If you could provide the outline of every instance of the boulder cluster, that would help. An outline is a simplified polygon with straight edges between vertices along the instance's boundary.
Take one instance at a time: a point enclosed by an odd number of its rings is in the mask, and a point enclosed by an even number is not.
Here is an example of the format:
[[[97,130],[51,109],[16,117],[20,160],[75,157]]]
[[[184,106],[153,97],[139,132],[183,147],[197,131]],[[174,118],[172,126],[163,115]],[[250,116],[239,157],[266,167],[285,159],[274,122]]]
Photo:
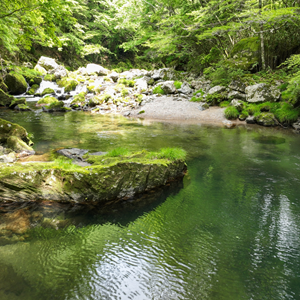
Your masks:
[[[175,101],[192,101],[199,102],[199,109],[204,110],[217,105],[225,106],[225,102],[230,106],[235,108],[238,115],[229,118],[237,118],[248,123],[255,123],[266,126],[278,125],[278,121],[272,112],[265,107],[260,112],[255,114],[245,112],[245,108],[251,104],[256,105],[264,103],[278,103],[281,99],[281,93],[277,85],[271,85],[264,83],[248,85],[240,80],[234,80],[227,86],[213,86],[211,82],[204,77],[197,77],[185,72],[178,72],[171,68],[164,68],[152,71],[133,69],[120,73],[113,70],[109,70],[97,64],[90,64],[75,71],[71,72],[51,58],[41,57],[31,73],[26,71],[26,76],[13,71],[7,74],[0,90],[0,106],[4,106],[19,110],[29,110],[25,98],[15,98],[11,95],[23,93],[38,99],[37,106],[41,106],[44,112],[65,112],[73,110],[84,110],[99,114],[118,113],[129,116],[132,110],[161,96],[169,96]]]

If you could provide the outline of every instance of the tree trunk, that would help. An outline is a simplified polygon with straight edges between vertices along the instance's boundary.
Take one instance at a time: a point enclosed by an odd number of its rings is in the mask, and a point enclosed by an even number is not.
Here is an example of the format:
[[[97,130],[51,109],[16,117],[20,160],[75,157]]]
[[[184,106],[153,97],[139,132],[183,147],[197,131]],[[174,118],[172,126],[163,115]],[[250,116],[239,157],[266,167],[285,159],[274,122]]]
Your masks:
[[[260,26],[260,34],[261,50],[261,58],[262,66],[262,70],[265,70],[266,68],[265,56],[264,41],[263,27],[263,23],[261,21]],[[262,0],[259,0],[259,14],[261,15],[262,4]]]

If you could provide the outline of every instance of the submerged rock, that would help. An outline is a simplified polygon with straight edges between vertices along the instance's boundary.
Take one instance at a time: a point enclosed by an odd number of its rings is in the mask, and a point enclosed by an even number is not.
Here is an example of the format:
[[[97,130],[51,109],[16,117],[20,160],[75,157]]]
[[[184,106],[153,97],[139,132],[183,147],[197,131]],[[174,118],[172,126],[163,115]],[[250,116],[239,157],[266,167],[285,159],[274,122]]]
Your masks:
[[[177,177],[182,177],[186,168],[184,160],[180,159],[175,160],[161,159],[149,159],[145,158],[145,152],[141,152],[139,155],[128,157],[120,157],[86,156],[87,161],[93,165],[86,167],[74,166],[70,168],[70,164],[60,166],[53,163],[30,163],[23,165],[17,163],[12,166],[0,165],[0,181],[1,197],[0,201],[15,201],[50,200],[74,202],[87,202],[92,201],[103,202],[115,199],[127,199],[144,192],[165,184],[170,180]]]

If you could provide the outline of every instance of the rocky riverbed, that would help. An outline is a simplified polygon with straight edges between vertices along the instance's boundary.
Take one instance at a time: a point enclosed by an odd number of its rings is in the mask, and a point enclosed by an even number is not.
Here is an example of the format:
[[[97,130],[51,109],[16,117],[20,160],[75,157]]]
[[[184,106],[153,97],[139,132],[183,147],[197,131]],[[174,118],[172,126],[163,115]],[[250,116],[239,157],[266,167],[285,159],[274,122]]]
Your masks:
[[[276,82],[272,85],[263,83],[251,84],[240,79],[234,80],[227,86],[215,86],[203,76],[176,71],[170,68],[165,68],[151,71],[135,69],[119,73],[114,70],[109,70],[99,65],[90,64],[73,72],[68,71],[53,59],[45,57],[41,57],[34,69],[35,75],[28,76],[28,72],[23,76],[14,71],[10,72],[0,91],[0,105],[22,111],[30,109],[26,104],[27,99],[38,101],[37,105],[42,107],[44,112],[67,112],[71,110],[80,110],[89,111],[94,114],[108,114],[112,113],[121,114],[125,116],[138,117],[150,119],[196,123],[207,123],[224,124],[228,127],[243,122],[268,126],[291,126],[295,129],[299,130],[299,120],[297,120],[297,113],[289,120],[284,116],[294,110],[292,104],[282,101],[280,87],[281,82]],[[9,94],[15,95],[22,92],[22,97],[15,98]]]

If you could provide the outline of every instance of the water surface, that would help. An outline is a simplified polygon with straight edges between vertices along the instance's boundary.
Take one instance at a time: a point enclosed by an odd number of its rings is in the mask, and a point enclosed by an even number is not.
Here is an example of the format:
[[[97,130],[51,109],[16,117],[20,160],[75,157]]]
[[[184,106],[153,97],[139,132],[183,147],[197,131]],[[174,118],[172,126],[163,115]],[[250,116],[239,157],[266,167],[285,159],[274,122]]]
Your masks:
[[[119,299],[123,300],[173,299],[300,299],[300,209],[299,196],[300,162],[300,137],[288,131],[258,127],[239,127],[232,130],[208,126],[155,123],[125,119],[121,117],[92,115],[81,112],[51,115],[37,111],[28,113],[18,113],[1,110],[0,117],[22,124],[28,131],[34,134],[35,149],[39,154],[55,148],[69,146],[98,151],[107,151],[119,146],[134,150],[142,149],[155,150],[162,147],[183,147],[188,153],[188,173],[184,180],[134,203],[121,203],[104,211],[96,208],[82,210],[76,206],[64,210],[58,205],[46,203],[35,206],[24,205],[20,210],[11,210],[6,206],[0,208],[0,271],[0,299]]]

